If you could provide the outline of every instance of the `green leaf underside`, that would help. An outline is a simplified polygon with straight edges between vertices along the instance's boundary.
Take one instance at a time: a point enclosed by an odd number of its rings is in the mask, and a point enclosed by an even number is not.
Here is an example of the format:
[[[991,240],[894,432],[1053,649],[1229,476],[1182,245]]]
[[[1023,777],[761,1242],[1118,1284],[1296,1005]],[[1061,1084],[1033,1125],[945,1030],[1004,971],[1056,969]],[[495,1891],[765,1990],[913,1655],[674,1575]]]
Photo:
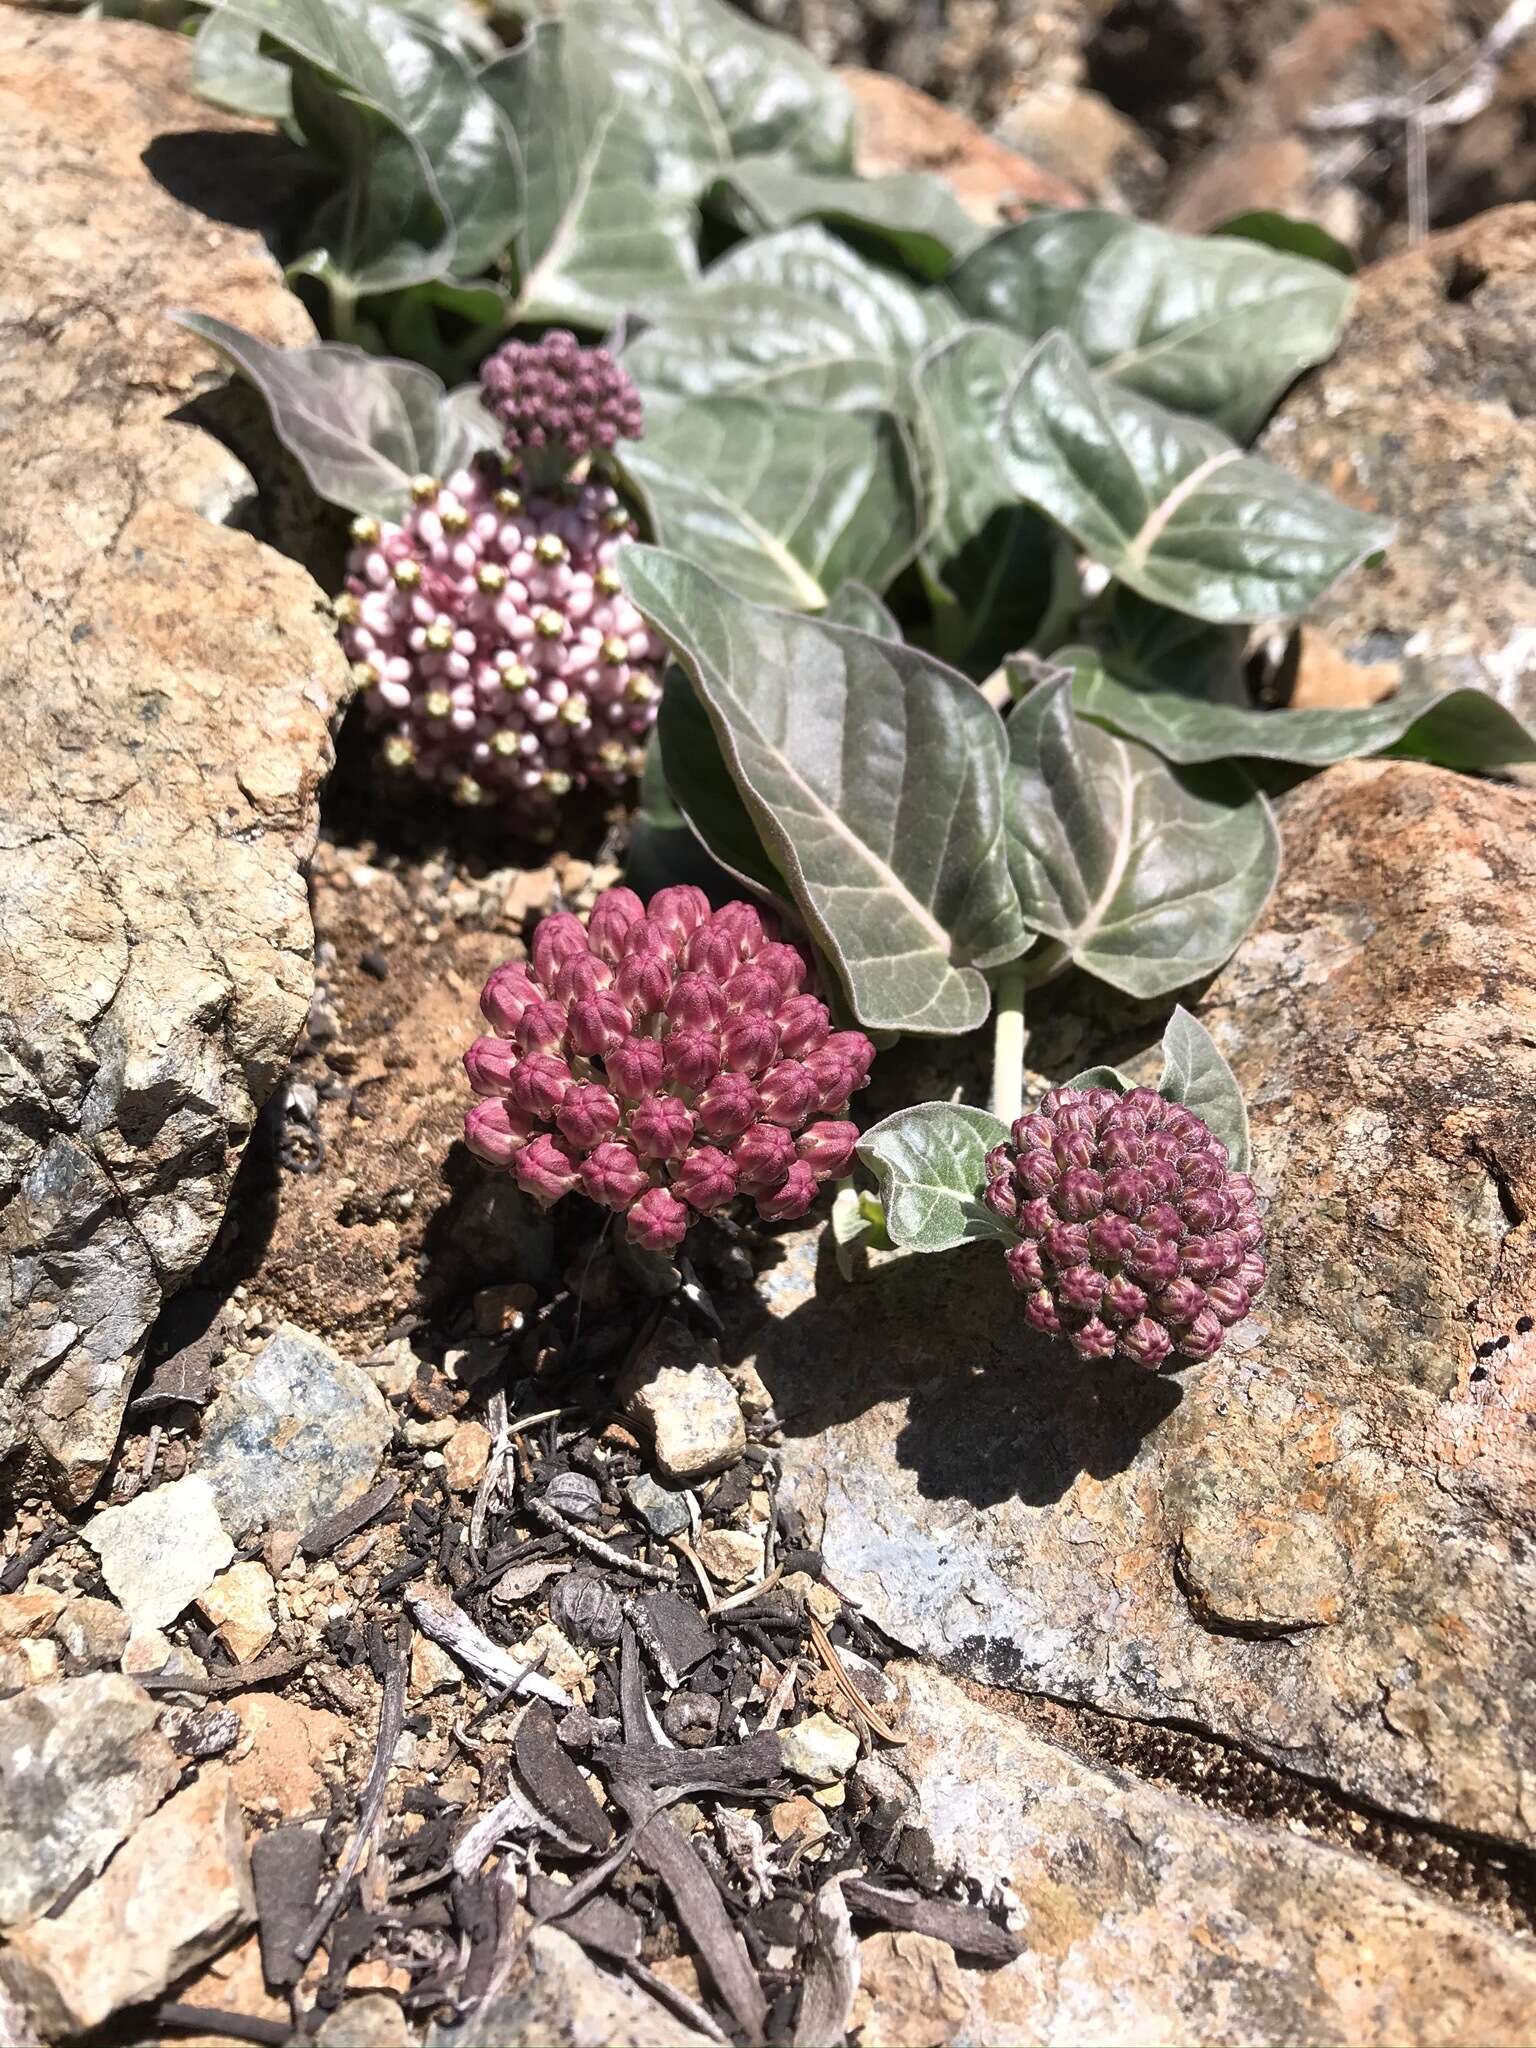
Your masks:
[[[954,314],[940,293],[921,293],[903,280],[882,272],[819,228],[809,225],[741,244],[712,266],[695,290],[657,312],[657,321],[624,350],[624,365],[644,388],[686,396],[749,395],[785,403],[853,409],[890,405],[902,391],[909,364],[936,334],[954,324]]]
[[[310,247],[300,266],[352,293],[394,289],[447,274],[471,274],[490,265],[515,234],[523,212],[522,163],[517,141],[463,54],[381,0],[213,0],[228,36],[265,36],[278,44],[290,58],[294,116],[313,146],[342,170],[346,189],[323,204],[309,226]]]
[[[778,902],[789,895],[730,776],[713,727],[686,673],[675,665],[668,670],[657,731],[663,775],[678,810],[718,865],[740,880]]]
[[[1332,268],[1345,277],[1353,276],[1359,266],[1348,246],[1316,223],[1272,210],[1259,209],[1230,217],[1210,230],[1210,234],[1217,237],[1232,237],[1262,244],[1281,252],[1303,257]]]
[[[373,357],[350,345],[326,343],[298,349],[277,349],[212,316],[183,312],[174,317],[208,341],[255,385],[267,403],[277,437],[293,453],[321,498],[354,511],[398,520],[411,505],[410,477],[422,473],[443,475],[465,462],[478,449],[499,444],[499,428],[479,406],[473,389],[447,396],[438,377],[414,364]]]
[[[1153,752],[1074,715],[1070,678],[1037,687],[1013,712],[1008,723],[1007,823],[1011,866],[1026,920],[1068,948],[1074,963],[1125,993],[1144,998],[1166,993],[1213,971],[1228,958],[1262,908],[1278,873],[1279,837],[1269,805],[1236,767],[1176,771]]]
[[[1170,761],[1191,766],[1241,756],[1313,768],[1385,752],[1467,771],[1482,771],[1536,761],[1536,736],[1492,696],[1469,688],[1441,694],[1428,685],[1409,685],[1381,704],[1353,709],[1258,710],[1213,703],[1174,691],[1138,689],[1116,678],[1090,657],[1077,670],[1073,699],[1080,714],[1150,746]]]
[[[960,262],[948,286],[967,314],[1001,324],[1031,343],[1059,328],[1074,340],[1090,365],[1130,389],[1245,440],[1262,424],[1275,400],[1300,371],[1331,355],[1348,312],[1351,286],[1333,267],[1235,238],[1200,239],[1110,214],[1085,209],[1042,215],[1002,229]]]
[[[1246,1109],[1235,1076],[1205,1027],[1181,1005],[1176,1006],[1163,1035],[1164,1066],[1158,1089],[1165,1096],[1197,1113],[1226,1145],[1233,1169],[1246,1174],[1250,1163],[1250,1142]]]
[[[1003,421],[1009,395],[1028,358],[1026,345],[999,327],[965,326],[935,345],[920,359],[915,376],[915,424],[930,500],[929,524],[923,547],[923,563],[937,599],[939,645],[945,656],[979,674],[989,673],[1009,653],[1025,645],[1038,624],[1050,597],[1054,539],[1050,524],[1024,503],[1000,462]]]
[[[760,234],[812,219],[863,232],[886,243],[900,262],[922,278],[935,281],[944,276],[956,259],[980,240],[984,232],[963,209],[947,182],[931,173],[911,172],[872,177],[807,172],[779,157],[759,157],[737,164],[722,180],[715,196],[740,228]]]
[[[642,497],[657,541],[693,560],[742,595],[762,603],[819,611],[848,577],[881,587],[909,560],[918,537],[918,491],[909,449],[897,420],[887,412],[849,413],[775,406],[753,398],[726,397],[684,402],[647,395],[645,438],[623,449],[624,471]]]
[[[1134,1084],[1121,1071],[1111,1066],[1099,1065],[1083,1070],[1075,1075],[1064,1085],[1076,1089],[1107,1088],[1119,1094],[1125,1094]]]
[[[515,244],[518,275],[517,319],[531,323],[565,321],[604,329],[620,317],[693,282],[697,274],[696,209],[689,191],[668,190],[660,179],[660,157],[643,102],[621,92],[591,49],[591,37],[581,20],[539,22],[518,46],[480,73],[481,82],[520,144],[526,166],[526,214]]]
[[[1058,332],[1035,348],[1010,395],[1005,425],[1004,468],[1018,494],[1057,520],[1097,560],[1145,598],[1220,625],[1298,614],[1390,537],[1386,523],[1356,512],[1260,458],[1245,455],[1216,429],[1177,414],[1094,375],[1069,337]]]
[[[968,1106],[930,1102],[898,1111],[865,1133],[858,1146],[859,1156],[877,1178],[890,1240],[900,1248],[937,1253],[974,1239],[1013,1242],[1013,1233],[983,1202],[986,1152],[1008,1139],[1008,1126],[986,1111]]]
[[[621,571],[630,597],[677,653],[710,717],[732,779],[802,915],[843,981],[854,1014],[865,1027],[947,1035],[974,1029],[987,1016],[988,992],[979,969],[1016,956],[1027,938],[1007,870],[1002,821],[1003,734],[995,712],[963,678],[921,653],[850,629],[746,603],[694,564],[651,547],[626,548]]]

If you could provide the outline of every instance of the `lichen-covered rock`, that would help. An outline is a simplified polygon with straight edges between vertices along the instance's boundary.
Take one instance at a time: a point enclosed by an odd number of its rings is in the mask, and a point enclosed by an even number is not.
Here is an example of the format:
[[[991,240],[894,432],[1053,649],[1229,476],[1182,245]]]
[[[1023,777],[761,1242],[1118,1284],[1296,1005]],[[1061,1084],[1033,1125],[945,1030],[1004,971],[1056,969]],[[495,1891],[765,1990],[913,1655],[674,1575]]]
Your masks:
[[[1198,1370],[1159,1379],[1117,1361],[1086,1374],[1028,1328],[995,1251],[883,1261],[864,1283],[844,1288],[808,1233],[763,1283],[771,1317],[754,1356],[784,1421],[803,1502],[824,1507],[827,1576],[894,1637],[994,1681],[1149,1719],[1192,1723],[1394,1810],[1517,1842],[1536,1838],[1536,1573],[1527,1536],[1536,1460],[1528,1418],[1536,1391],[1536,1235],[1525,1221],[1536,1205],[1536,798],[1409,763],[1329,770],[1281,805],[1289,858],[1273,904],[1199,1007],[1250,1101],[1255,1180],[1267,1197],[1272,1277],[1248,1324]],[[1068,995],[1038,1007],[1037,1042],[1058,1076],[1105,1054],[1122,1062],[1159,1028],[1149,1008],[1140,1036],[1095,1043],[1083,1026],[1104,1012]]]
[[[1212,2043],[1224,2048],[1331,2041],[1449,2048],[1466,2040],[1517,2048],[1528,2038],[1536,1959],[1531,1946],[1417,1889],[1380,1866],[1280,1828],[1235,1821],[1171,1790],[1089,1764],[936,1673],[910,1663],[892,1668],[904,1695],[900,1719],[909,1743],[892,1758],[917,1791],[907,1822],[927,1831],[940,1870],[960,1869],[987,1897],[1001,1893],[1020,1914],[1025,1952],[1000,1970],[945,1967],[941,1956],[889,1943],[861,2005],[875,2008],[870,2040],[991,2044],[1059,2041]]]
[[[281,344],[308,340],[307,321],[250,220],[260,166],[234,159],[264,142],[186,92],[186,43],[130,22],[61,21],[9,10],[0,15],[0,125],[9,177],[0,238],[0,418],[9,478],[0,517],[0,694],[7,739],[0,767],[0,1362],[0,1456],[35,1446],[65,1498],[87,1498],[110,1453],[144,1334],[165,1295],[191,1272],[214,1238],[245,1139],[303,1024],[312,988],[312,933],[302,873],[347,671],[309,576],[248,536],[213,524],[250,492],[248,475],[212,437],[174,418],[208,375],[204,346],[168,321],[171,307],[196,302]],[[215,218],[173,196],[190,182]]]
[[[1518,511],[1536,495],[1536,364],[1529,343],[1536,312],[1536,204],[1488,213],[1366,270],[1340,350],[1289,397],[1264,436],[1264,451],[1285,467],[1395,521],[1396,533],[1380,564],[1351,575],[1314,609],[1303,628],[1299,694],[1306,695],[1317,664],[1344,662],[1354,701],[1373,701],[1399,681],[1485,688],[1526,719],[1536,718],[1536,626],[1531,597],[1529,520]]]

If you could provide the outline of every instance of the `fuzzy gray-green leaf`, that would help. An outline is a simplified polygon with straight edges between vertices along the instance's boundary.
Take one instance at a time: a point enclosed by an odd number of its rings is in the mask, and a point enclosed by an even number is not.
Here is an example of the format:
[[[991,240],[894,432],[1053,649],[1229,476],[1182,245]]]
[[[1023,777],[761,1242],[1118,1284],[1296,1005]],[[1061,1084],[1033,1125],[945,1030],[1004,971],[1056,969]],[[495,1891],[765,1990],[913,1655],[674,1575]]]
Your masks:
[[[1002,819],[1003,731],[995,712],[965,679],[920,652],[851,629],[744,602],[690,561],[649,547],[632,546],[623,553],[621,572],[631,598],[678,655],[709,715],[730,774],[800,913],[843,981],[853,1013],[865,1027],[954,1035],[982,1023],[990,1000],[980,969],[1017,955],[1027,940],[1007,868]]]
[[[645,438],[623,449],[623,470],[643,498],[656,540],[695,561],[739,593],[761,603],[819,611],[848,577],[881,589],[912,555],[919,532],[918,492],[910,450],[897,420],[886,412],[843,412],[781,406],[753,398],[719,397],[686,403],[647,395]]]
[[[1200,239],[1105,212],[1082,209],[1041,215],[1002,229],[964,259],[948,283],[959,304],[973,317],[998,322],[1031,343],[1060,328],[1077,343],[1090,365],[1134,391],[1246,439],[1263,423],[1276,399],[1299,372],[1331,355],[1347,314],[1352,289],[1335,268],[1234,238]]]
[[[1004,468],[1019,495],[1060,522],[1092,557],[1145,597],[1220,625],[1301,613],[1349,570],[1385,544],[1391,530],[1262,459],[1246,455],[1217,429],[1174,413],[1093,373],[1070,336],[1057,332],[1042,342],[1030,357],[1010,397],[1005,423]]]
[[[321,498],[354,511],[398,520],[411,505],[410,479],[420,473],[444,475],[499,438],[498,426],[480,409],[473,393],[448,396],[437,376],[413,363],[373,357],[350,345],[328,343],[293,349],[276,348],[220,320],[195,313],[179,313],[178,322],[202,336],[254,384],[267,403],[277,437],[293,453]]]
[[[761,234],[812,219],[859,231],[863,236],[885,243],[902,266],[930,282],[942,278],[964,251],[974,247],[984,232],[959,204],[950,185],[932,173],[908,172],[871,177],[810,172],[781,157],[758,157],[737,163],[720,181],[713,198],[741,229]]]
[[[1260,912],[1278,873],[1279,837],[1266,800],[1236,767],[1177,771],[1143,746],[1118,738],[1074,713],[1069,677],[1037,687],[1012,713],[1008,725],[1007,822],[1012,869],[1025,917],[1035,928],[1065,946],[1076,964],[1125,993],[1146,999],[1198,980],[1225,961]]]
[[[859,1156],[876,1176],[891,1242],[902,1249],[937,1253],[971,1240],[1012,1240],[1013,1235],[982,1199],[987,1151],[1009,1139],[1008,1126],[985,1110],[931,1101],[896,1112],[865,1133],[858,1146]]]
[[[1185,1105],[1201,1117],[1227,1146],[1232,1168],[1247,1173],[1251,1159],[1247,1113],[1236,1078],[1205,1027],[1180,1004],[1174,1010],[1163,1036],[1164,1067],[1158,1090],[1170,1100]]]

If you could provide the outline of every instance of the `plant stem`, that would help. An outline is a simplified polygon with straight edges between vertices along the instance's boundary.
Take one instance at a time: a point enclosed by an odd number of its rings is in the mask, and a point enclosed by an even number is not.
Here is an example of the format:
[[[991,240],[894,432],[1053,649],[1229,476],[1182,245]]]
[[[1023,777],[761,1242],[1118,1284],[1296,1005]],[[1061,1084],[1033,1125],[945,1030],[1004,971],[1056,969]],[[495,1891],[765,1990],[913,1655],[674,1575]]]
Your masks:
[[[994,1049],[991,1105],[994,1116],[1011,1125],[1022,1112],[1025,1038],[1024,1002],[1026,978],[1025,962],[1018,959],[999,970],[994,986]]]

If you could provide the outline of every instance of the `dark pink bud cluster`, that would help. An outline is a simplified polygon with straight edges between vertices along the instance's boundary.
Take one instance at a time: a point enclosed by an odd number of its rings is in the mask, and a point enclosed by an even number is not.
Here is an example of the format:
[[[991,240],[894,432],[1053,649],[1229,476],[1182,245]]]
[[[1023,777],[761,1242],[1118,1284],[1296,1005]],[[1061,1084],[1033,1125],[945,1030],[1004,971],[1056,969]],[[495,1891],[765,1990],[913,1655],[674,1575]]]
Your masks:
[[[558,450],[567,464],[611,450],[619,439],[639,439],[643,432],[643,408],[634,382],[606,348],[581,346],[571,332],[554,328],[535,343],[509,342],[486,360],[479,373],[485,405],[505,428],[505,444],[510,452]]]
[[[497,803],[515,827],[542,828],[569,791],[589,786],[616,790],[638,771],[659,704],[664,648],[620,589],[614,564],[632,526],[612,487],[598,480],[526,495],[493,457],[439,480],[416,479],[414,506],[400,526],[365,517],[355,522],[344,593],[335,603],[342,637],[388,765],[439,785],[461,803]]]
[[[1082,1359],[1106,1359],[1116,1353],[1154,1371],[1170,1357],[1205,1360],[1222,1345],[1226,1328],[1245,1316],[1265,1283],[1264,1236],[1255,1189],[1249,1177],[1230,1171],[1227,1149],[1198,1115],[1152,1091],[1057,1088],[1012,1126],[1011,1141],[989,1153],[985,1201],[1019,1236],[1006,1258],[1013,1284],[1026,1296],[1025,1317],[1036,1330],[1065,1337]]]
[[[478,1101],[466,1118],[465,1139],[479,1157],[513,1172],[523,1189],[547,1204],[577,1189],[626,1216],[629,1241],[655,1251],[678,1244],[694,1215],[721,1211],[739,1195],[752,1199],[763,1219],[786,1220],[805,1214],[822,1182],[848,1172],[858,1132],[846,1115],[851,1096],[866,1081],[874,1048],[861,1033],[833,1031],[826,1006],[803,988],[809,971],[797,947],[771,939],[758,910],[740,901],[713,912],[700,889],[684,886],[660,890],[647,905],[625,887],[600,895],[585,926],[567,912],[545,918],[534,931],[530,960],[499,967],[485,984],[480,1005],[491,1030],[464,1057]]]

